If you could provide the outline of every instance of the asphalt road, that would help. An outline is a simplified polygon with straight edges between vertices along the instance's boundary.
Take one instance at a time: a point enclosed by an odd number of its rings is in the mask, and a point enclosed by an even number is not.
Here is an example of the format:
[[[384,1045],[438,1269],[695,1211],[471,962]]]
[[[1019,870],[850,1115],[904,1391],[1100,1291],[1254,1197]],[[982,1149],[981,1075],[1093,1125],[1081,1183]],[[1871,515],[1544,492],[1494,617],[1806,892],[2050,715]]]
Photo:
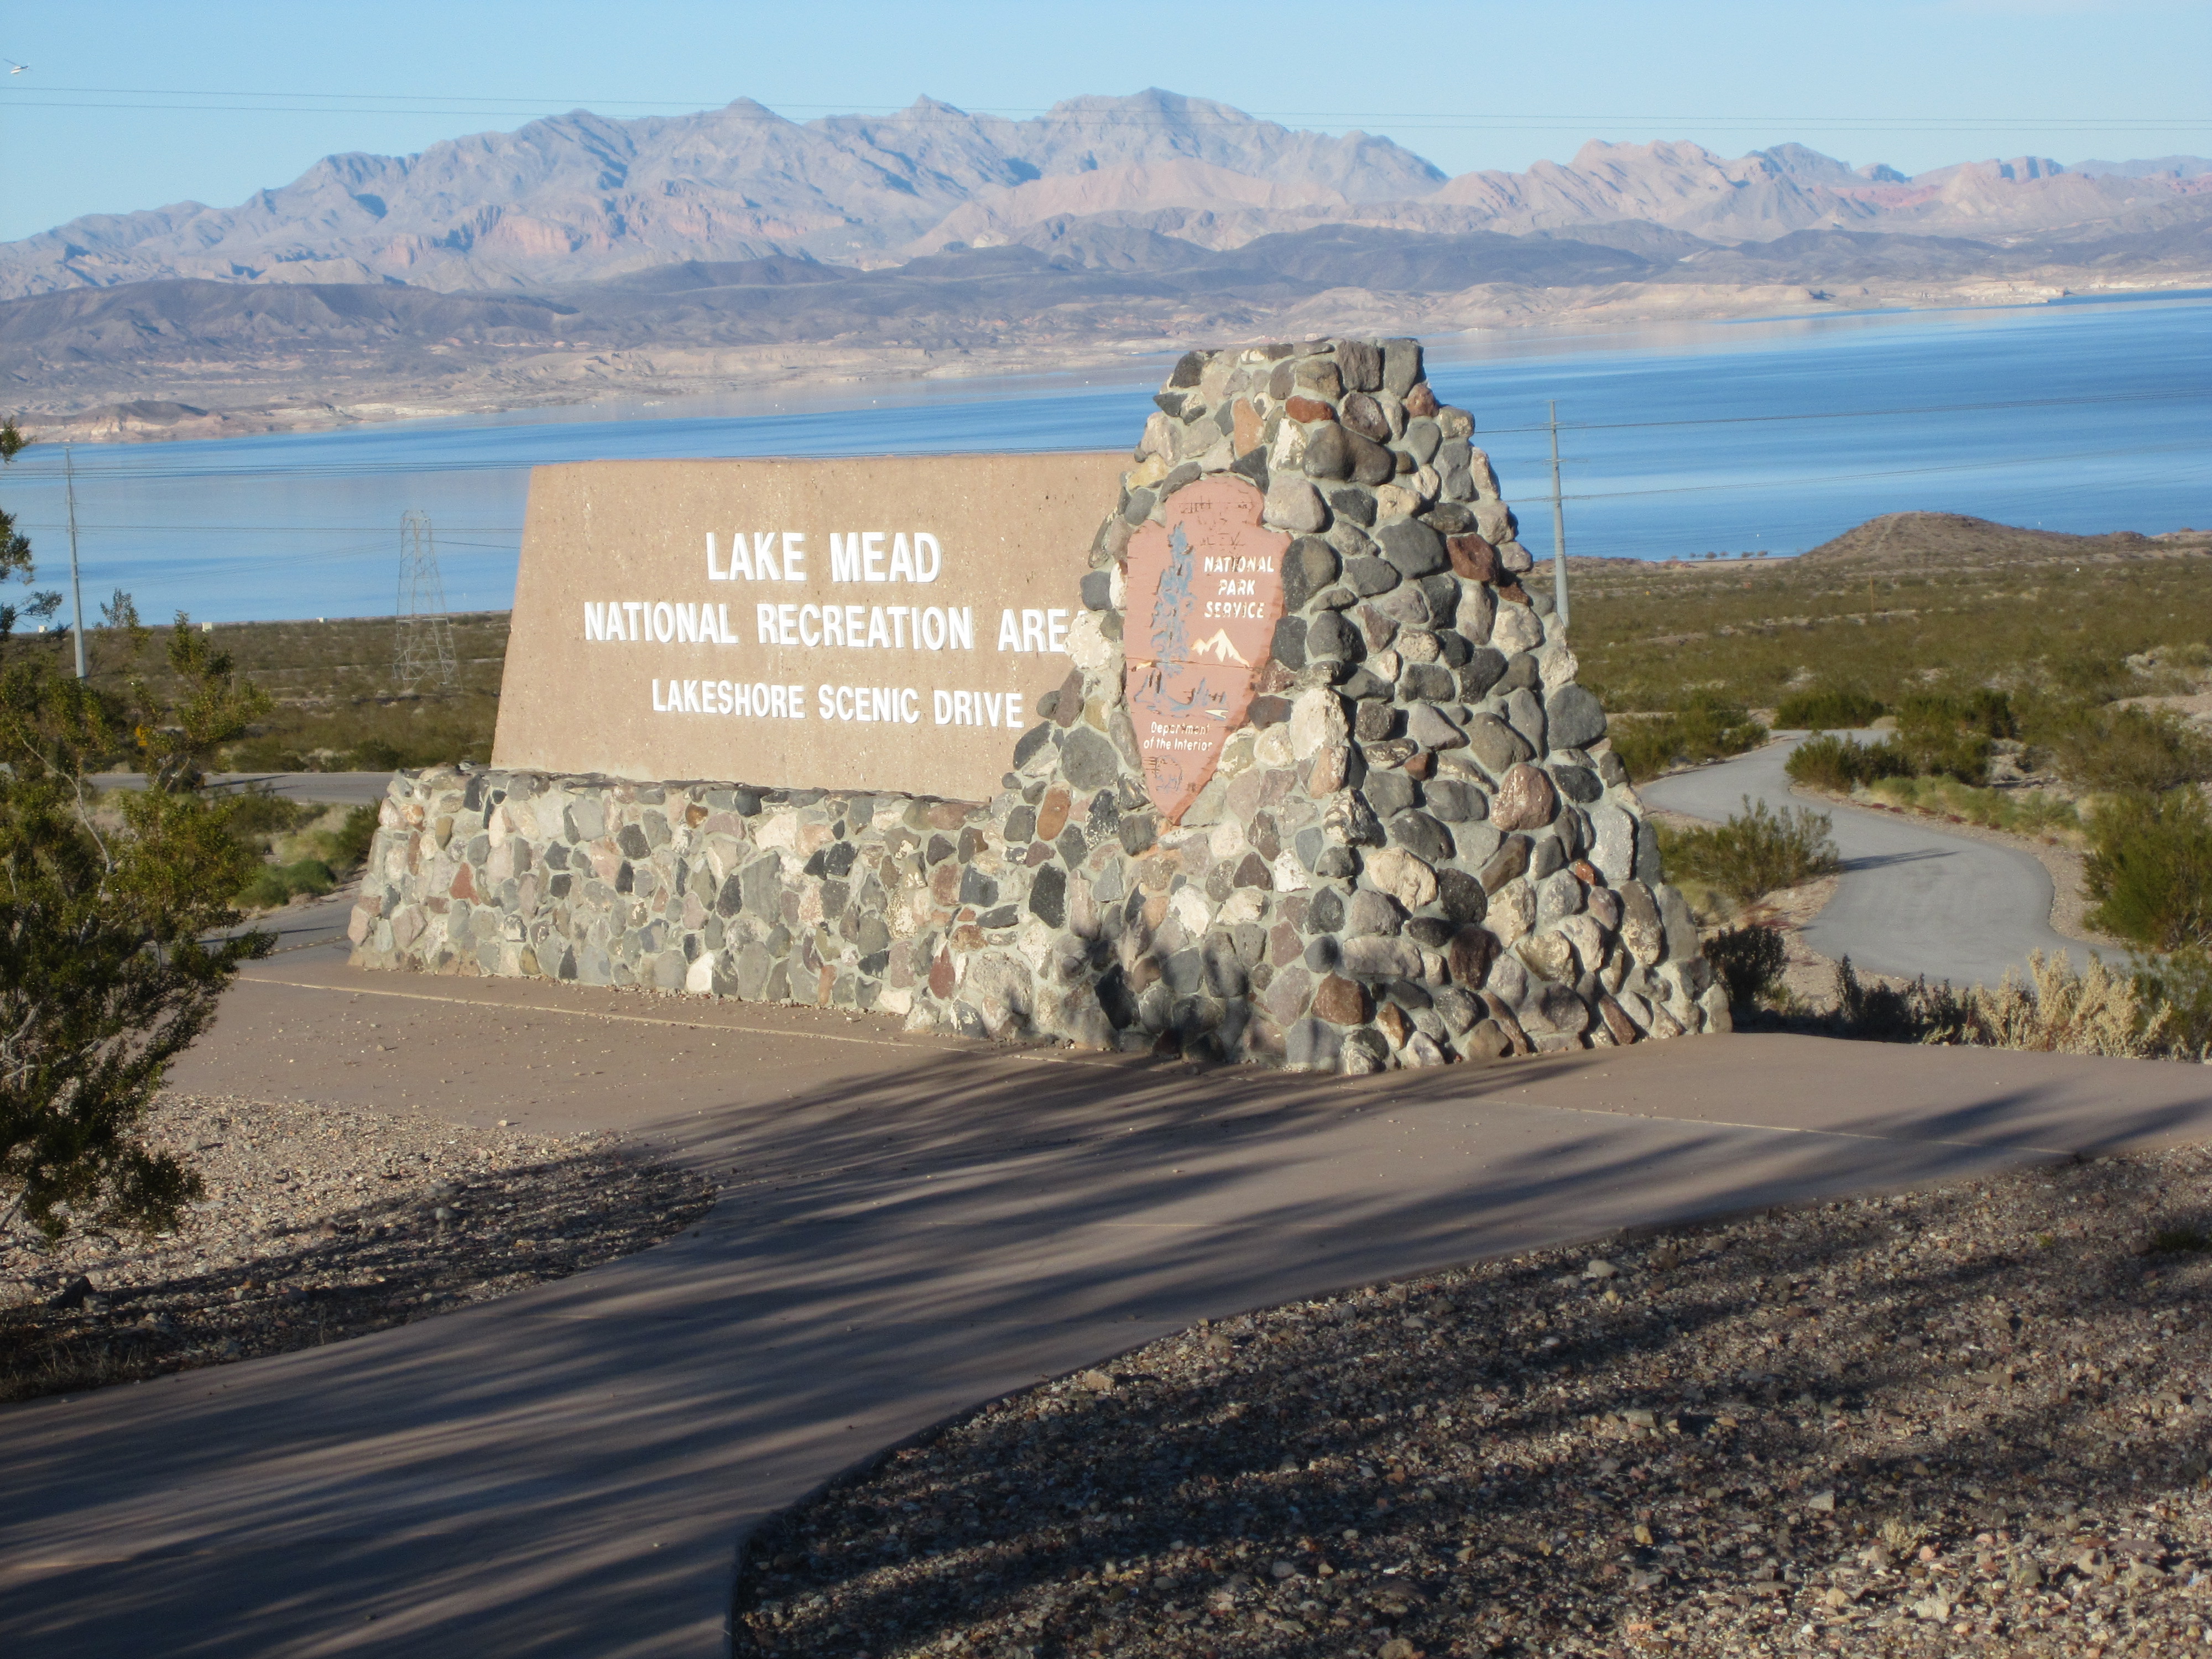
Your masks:
[[[1844,871],[1834,897],[1803,934],[1809,946],[1832,959],[1849,956],[1856,966],[1886,975],[1996,985],[2008,969],[2022,970],[2030,951],[2062,952],[2085,966],[2094,952],[2050,927],[2052,884],[2043,865],[2025,851],[1949,835],[1908,819],[1793,797],[1784,764],[1804,733],[1791,733],[1748,755],[1650,783],[1638,792],[1651,805],[1717,822],[1742,811],[1747,797],[1778,810],[1810,803],[1830,813]]]
[[[234,928],[206,936],[209,939],[227,937],[229,933],[255,931],[273,933],[276,939],[271,954],[283,955],[306,950],[331,948],[340,961],[350,952],[350,941],[347,931],[358,896],[357,882],[325,896],[295,904],[261,915]]]
[[[382,800],[393,775],[387,772],[336,772],[332,773],[209,774],[208,783],[219,789],[263,789],[299,802],[356,805]],[[137,788],[144,787],[144,775],[136,773],[96,774],[90,781],[101,788]]]

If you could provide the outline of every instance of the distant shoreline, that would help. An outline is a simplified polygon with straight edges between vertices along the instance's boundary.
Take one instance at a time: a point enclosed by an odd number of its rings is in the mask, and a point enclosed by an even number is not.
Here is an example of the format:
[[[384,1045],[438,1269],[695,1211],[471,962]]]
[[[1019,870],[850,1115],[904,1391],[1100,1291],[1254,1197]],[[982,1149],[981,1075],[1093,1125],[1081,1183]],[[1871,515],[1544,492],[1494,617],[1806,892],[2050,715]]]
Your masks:
[[[1810,321],[1957,310],[2011,309],[2200,296],[2212,279],[2197,275],[2169,283],[2129,283],[2096,290],[2009,280],[1886,294],[1862,291],[1837,304],[1809,290],[1632,283],[1601,289],[1528,289],[1498,284],[1441,297],[1339,292],[1301,305],[1239,339],[1008,342],[949,350],[782,344],[738,349],[682,345],[648,351],[547,350],[465,366],[441,385],[398,377],[378,385],[327,364],[320,375],[290,365],[294,380],[349,380],[349,398],[283,394],[282,371],[257,371],[247,362],[198,365],[198,375],[143,374],[131,387],[101,385],[97,391],[136,392],[68,411],[22,404],[15,416],[40,443],[141,444],[334,431],[414,421],[518,415],[607,403],[619,406],[614,419],[646,418],[637,410],[751,392],[847,388],[858,398],[870,388],[1115,369],[1142,380],[1149,366],[1194,343],[1229,343],[1338,334],[1415,334],[1446,362],[1455,342],[1479,335],[1531,337],[1553,330],[1626,331],[1657,325]],[[267,399],[225,403],[196,380],[218,375],[225,390],[269,390]]]

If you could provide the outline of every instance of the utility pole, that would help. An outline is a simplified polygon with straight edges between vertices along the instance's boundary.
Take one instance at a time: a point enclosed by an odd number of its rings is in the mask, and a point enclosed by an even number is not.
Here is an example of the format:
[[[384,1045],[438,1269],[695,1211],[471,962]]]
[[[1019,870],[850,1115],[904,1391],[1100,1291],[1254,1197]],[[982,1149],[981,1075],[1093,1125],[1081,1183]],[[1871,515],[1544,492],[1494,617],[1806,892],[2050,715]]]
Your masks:
[[[73,458],[70,446],[64,445],[73,604],[73,625],[76,678],[82,681],[88,674],[83,627],[83,612],[78,552],[78,537],[74,484]]]
[[[420,510],[408,510],[402,517],[393,678],[397,690],[406,693],[425,680],[450,689],[458,680],[455,648],[428,516]]]
[[[1556,609],[1562,628],[1570,623],[1559,454],[1558,439],[1557,407],[1555,399],[1549,404],[1549,427],[1551,457],[1552,499],[1554,510],[1554,584]]]

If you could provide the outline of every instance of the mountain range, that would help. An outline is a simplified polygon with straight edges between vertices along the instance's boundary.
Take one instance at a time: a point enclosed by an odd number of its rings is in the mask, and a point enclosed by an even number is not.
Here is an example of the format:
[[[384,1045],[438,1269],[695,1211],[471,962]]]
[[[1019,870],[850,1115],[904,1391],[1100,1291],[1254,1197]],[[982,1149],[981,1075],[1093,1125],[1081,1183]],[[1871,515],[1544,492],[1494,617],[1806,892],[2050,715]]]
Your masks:
[[[442,143],[411,157],[338,155],[234,208],[190,204],[80,219],[0,248],[0,397],[34,413],[84,415],[88,398],[143,406],[92,423],[174,432],[245,417],[319,422],[378,405],[484,407],[646,386],[688,391],[775,374],[922,373],[1062,361],[1298,328],[1459,328],[1542,321],[2043,298],[2077,287],[2177,285],[2212,276],[2212,162],[2190,156],[2065,166],[2039,156],[1964,163],[1911,176],[1785,143],[1731,160],[1689,143],[1587,143],[1569,163],[1450,175],[1387,137],[1298,131],[1205,100],[1154,91],[1071,100],[1030,120],[973,114],[926,97],[896,114],[792,122],[749,99],[697,114],[619,122],[582,112]]]

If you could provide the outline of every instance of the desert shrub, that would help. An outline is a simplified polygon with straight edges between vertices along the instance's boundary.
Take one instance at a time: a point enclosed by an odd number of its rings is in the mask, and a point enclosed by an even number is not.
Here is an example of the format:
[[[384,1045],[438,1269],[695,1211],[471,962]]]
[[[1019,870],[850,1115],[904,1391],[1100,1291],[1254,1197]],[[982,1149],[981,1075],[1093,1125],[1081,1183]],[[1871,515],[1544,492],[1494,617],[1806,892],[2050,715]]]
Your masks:
[[[2012,1049],[2141,1058],[2166,1051],[2172,1011],[2142,999],[2133,976],[2114,973],[2094,957],[2086,969],[2077,971],[2064,953],[2031,953],[2025,979],[2008,972],[1996,991],[1978,986],[1969,995],[1966,1033],[1953,1040]]]
[[[1786,963],[1785,940],[1779,929],[1757,923],[1749,923],[1717,934],[1704,942],[1704,955],[1728,993],[1732,1007],[1747,1011],[1778,994]]]
[[[330,861],[335,867],[349,868],[363,862],[368,855],[379,823],[379,807],[374,804],[361,804],[349,809],[338,829],[331,835]]]
[[[1965,699],[1960,711],[1960,720],[1966,727],[1993,739],[2016,738],[2020,734],[2020,724],[2008,693],[1984,687],[1977,689]]]
[[[1647,779],[1676,766],[1697,763],[1743,752],[1764,741],[1768,732],[1741,704],[1709,689],[1701,689],[1686,696],[1677,708],[1656,718],[1614,721],[1610,730],[1613,747],[1634,780]]]
[[[1663,861],[1676,876],[1695,879],[1728,896],[1739,905],[1749,905],[1770,892],[1832,873],[1841,866],[1832,836],[1832,821],[1829,815],[1801,806],[1777,811],[1744,797],[1745,810],[1719,826],[1673,831],[1662,844]]]
[[[305,858],[318,859],[337,871],[349,870],[365,860],[377,828],[379,808],[374,804],[364,804],[348,808],[314,805],[307,809],[313,819],[295,834],[276,838],[269,845],[267,862],[284,865]]]
[[[248,842],[289,831],[320,813],[320,807],[307,806],[266,791],[248,791],[217,803],[233,832]]]
[[[238,895],[237,902],[243,908],[250,909],[264,909],[276,908],[287,902],[291,896],[276,866],[264,865],[256,869]]]
[[[1846,687],[1820,686],[1783,698],[1777,713],[1777,724],[1783,727],[1820,730],[1865,727],[1886,712],[1883,703],[1859,690]]]
[[[2101,792],[2161,793],[2190,784],[2212,781],[2212,741],[2169,710],[2136,708],[2075,708],[2056,714],[2040,732],[2038,740],[2062,775],[2079,787]]]
[[[333,890],[337,883],[330,866],[321,860],[308,858],[282,865],[262,865],[241,891],[240,902],[253,908],[264,908],[277,907],[301,895],[319,896]]]
[[[1909,773],[1911,763],[1902,750],[1893,742],[1863,745],[1831,733],[1820,732],[1800,742],[1785,763],[1785,772],[1794,782],[1837,793],[1848,793],[1854,786]]]
[[[2119,659],[2103,652],[2078,650],[2057,655],[2045,664],[2044,678],[2057,696],[2090,704],[2102,703],[2129,694],[2135,687],[2130,675]]]
[[[1643,781],[1662,774],[1675,763],[1676,745],[1673,732],[1663,719],[1616,719],[1610,722],[1608,733],[1613,751],[1620,756],[1632,781]]]
[[[1908,695],[1897,706],[1898,732],[1893,741],[1903,753],[1912,774],[1948,775],[1972,786],[1985,785],[1993,738],[2010,735],[2016,729],[2008,701],[2002,694],[1983,690],[1966,701],[1924,692]]]
[[[2165,1007],[2169,1012],[2171,1049],[2182,1058],[2212,1059],[2212,948],[2197,947],[2166,954],[2141,953],[2130,963],[2136,988],[2145,1006]]]
[[[1796,746],[1785,762],[1785,774],[1796,783],[1838,793],[1847,793],[1856,782],[1860,745],[1827,732],[1817,732]]]
[[[2090,825],[2091,849],[2085,867],[2085,889],[2097,904],[2089,919],[2102,930],[2157,952],[2173,952],[2212,946],[2212,810],[2197,789],[2177,789],[2161,795],[2124,794],[2100,805]]]
[[[2114,972],[2095,958],[2081,971],[2063,954],[2031,953],[2025,976],[2009,971],[1997,988],[1978,986],[1962,994],[1944,982],[1930,987],[1923,976],[1902,988],[1869,985],[1859,980],[1846,957],[1838,964],[1833,1023],[1844,1035],[1870,1040],[1971,1046],[2129,1058],[2177,1054],[2175,1012],[2161,1000],[2147,994],[2138,977]]]
[[[1861,1040],[1903,1042],[1918,1040],[1911,1000],[1905,990],[1861,981],[1847,953],[1838,961],[1834,978],[1835,1006],[1831,1018],[1842,1034]]]
[[[330,769],[380,771],[395,770],[410,763],[410,750],[394,743],[380,738],[372,738],[362,740],[349,753],[339,757],[347,763],[343,767],[334,766]],[[416,765],[438,763],[433,761],[417,759]]]
[[[1872,795],[1902,807],[1947,816],[1994,829],[2026,835],[2041,835],[2080,828],[2078,812],[2072,803],[2040,790],[2020,791],[1972,787],[1947,777],[1893,776],[1876,780],[1868,786]]]
[[[1946,982],[1929,987],[1923,976],[1902,988],[1869,984],[1859,979],[1847,955],[1838,963],[1835,977],[1836,1006],[1831,1019],[1843,1035],[1863,1040],[1905,1042],[1950,1042],[1966,1022],[1963,1000]]]

